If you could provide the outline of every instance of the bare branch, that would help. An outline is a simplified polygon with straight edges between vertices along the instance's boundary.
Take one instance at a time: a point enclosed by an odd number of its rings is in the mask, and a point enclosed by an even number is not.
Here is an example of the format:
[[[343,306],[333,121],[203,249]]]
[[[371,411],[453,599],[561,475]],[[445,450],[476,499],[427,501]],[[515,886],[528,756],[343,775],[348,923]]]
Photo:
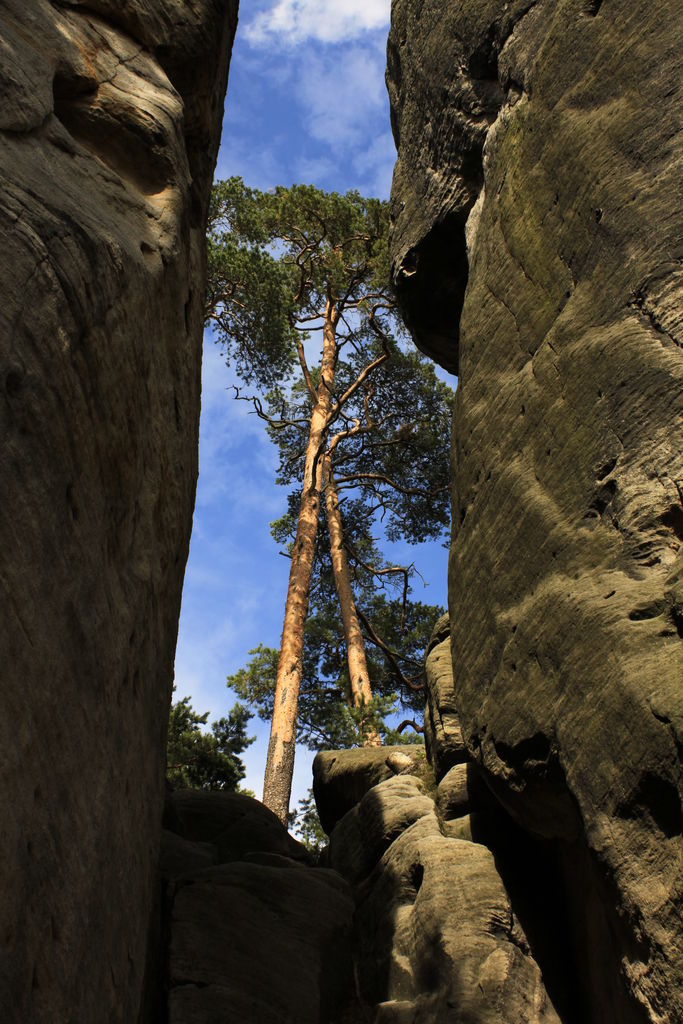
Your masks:
[[[416,733],[423,734],[424,732],[424,727],[416,723],[414,719],[405,719],[397,728],[396,732],[402,733],[407,727],[412,727]]]
[[[345,545],[352,558],[365,569],[377,578],[388,575],[403,575],[404,579],[404,596],[403,601],[405,605],[407,595],[409,576],[413,571],[417,572],[413,562],[408,566],[393,566],[378,568],[365,562],[349,542],[345,539]]]
[[[324,314],[322,313],[311,314],[311,315],[307,317],[297,316],[296,321],[302,324],[306,323],[310,323],[319,320],[324,320]],[[310,330],[322,330],[322,326],[315,328],[307,328]]]
[[[382,290],[374,293],[365,293],[359,301],[355,304],[358,305],[376,300],[374,308],[376,310],[382,309],[393,310],[396,308],[396,301],[389,295],[387,291]]]
[[[449,487],[447,483],[427,491],[416,488],[403,487],[389,477],[383,474],[367,473],[357,473],[338,478],[337,484],[342,484],[350,482],[355,483],[365,481],[384,483],[399,493],[407,495],[415,495],[427,498],[432,497]]]
[[[263,410],[262,404],[260,400],[257,396],[244,396],[239,393],[239,389],[236,385],[232,385],[235,395],[236,400],[249,402],[253,405],[255,413],[273,429],[278,430],[286,429],[288,427],[296,427],[307,424],[308,420],[303,418],[293,420],[282,417],[276,418],[271,416]]]
[[[368,633],[369,639],[384,652],[394,672],[395,677],[398,682],[413,692],[419,692],[425,690],[425,684],[415,684],[410,678],[405,676],[400,667],[397,659],[401,656],[390,648],[375,631],[368,619],[359,607],[357,607],[357,613]],[[412,678],[419,678],[422,672]]]
[[[297,349],[299,360],[309,394],[314,404],[319,400],[311,376],[306,360],[304,346],[300,339],[297,339]]]

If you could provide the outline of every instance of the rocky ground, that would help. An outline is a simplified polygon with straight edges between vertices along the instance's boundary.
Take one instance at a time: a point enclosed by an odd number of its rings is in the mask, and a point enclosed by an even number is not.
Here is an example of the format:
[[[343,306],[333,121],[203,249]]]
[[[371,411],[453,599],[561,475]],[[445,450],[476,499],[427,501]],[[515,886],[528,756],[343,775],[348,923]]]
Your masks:
[[[314,762],[314,790],[320,817],[330,843],[317,859],[294,840],[262,803],[240,794],[183,790],[169,795],[162,841],[161,887],[156,938],[151,951],[146,1019],[160,1019],[167,1000],[170,1024],[315,1024],[319,1022],[425,1024],[455,1020],[478,1024],[581,1023],[574,965],[566,949],[565,924],[552,873],[552,845],[533,846],[510,819],[467,754],[454,710],[439,707],[438,692],[447,692],[451,658],[438,660],[440,645],[450,645],[439,622],[428,655],[431,718],[440,721],[439,740],[429,731],[427,753],[422,745],[323,752]]]

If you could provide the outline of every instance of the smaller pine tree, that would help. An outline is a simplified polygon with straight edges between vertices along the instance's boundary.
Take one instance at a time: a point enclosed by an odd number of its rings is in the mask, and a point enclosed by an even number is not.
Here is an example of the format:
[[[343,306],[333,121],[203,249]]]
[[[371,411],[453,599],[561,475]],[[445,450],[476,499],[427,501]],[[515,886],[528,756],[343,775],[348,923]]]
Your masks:
[[[289,827],[304,846],[317,858],[321,855],[328,842],[328,838],[321,825],[312,789],[309,789],[306,797],[300,799],[296,810],[289,812]]]
[[[246,729],[252,714],[243,704],[236,703],[227,715],[212,723],[210,731],[203,730],[208,720],[208,712],[200,714],[192,708],[189,697],[185,697],[173,704],[170,711],[167,751],[167,779],[172,788],[195,788],[209,790],[237,790],[246,773],[243,763],[239,756],[256,738],[247,736]]]

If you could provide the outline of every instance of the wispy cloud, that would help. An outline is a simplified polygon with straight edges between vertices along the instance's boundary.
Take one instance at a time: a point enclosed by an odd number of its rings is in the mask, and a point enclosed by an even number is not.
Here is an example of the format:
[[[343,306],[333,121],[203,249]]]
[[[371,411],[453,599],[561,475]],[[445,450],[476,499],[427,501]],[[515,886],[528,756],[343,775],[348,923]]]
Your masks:
[[[227,366],[219,348],[208,339],[205,343],[202,379],[202,399],[197,506],[198,511],[213,505],[220,498],[235,520],[243,520],[255,510],[272,518],[281,513],[285,500],[272,486],[276,474],[277,456],[274,446],[267,437],[263,424],[256,416],[250,403],[235,400],[232,385],[239,382]]]
[[[250,138],[245,138],[232,130],[232,124],[225,132],[224,142],[217,162],[215,178],[219,180],[238,174],[251,186],[265,191],[282,182],[288,170],[290,161],[288,150],[291,144],[291,136],[286,133],[275,133],[255,142]],[[254,113],[253,120],[258,119],[258,113]]]
[[[367,32],[388,26],[390,15],[390,0],[330,0],[277,0],[267,10],[259,12],[244,30],[247,40],[253,45],[262,45],[274,40],[294,45],[310,40],[326,43],[337,43],[343,40],[355,39]]]
[[[298,180],[315,185],[324,187],[330,179],[334,176],[336,169],[335,162],[327,156],[309,158],[304,156],[296,163],[296,171]]]
[[[384,65],[383,52],[377,53],[375,47],[358,46],[345,47],[343,54],[327,51],[320,55],[312,55],[307,64],[306,74],[298,80],[295,88],[303,110],[305,123],[311,137],[328,145],[334,153],[340,146],[368,146],[372,140],[375,119],[384,114],[387,103],[384,81]]]
[[[364,193],[388,197],[395,154],[388,133],[388,102],[384,82],[386,37],[389,21],[390,0],[368,0],[362,3],[325,0],[253,0],[246,29],[240,34],[234,57],[223,144],[216,169],[218,179],[238,173],[251,185],[264,190],[278,184],[306,181],[323,188],[344,191],[352,184]]]
[[[373,138],[368,147],[359,149],[354,155],[352,162],[360,180],[365,184],[367,182],[366,188],[375,195],[386,198],[390,192],[396,156],[396,152],[393,137],[391,131],[386,131]]]

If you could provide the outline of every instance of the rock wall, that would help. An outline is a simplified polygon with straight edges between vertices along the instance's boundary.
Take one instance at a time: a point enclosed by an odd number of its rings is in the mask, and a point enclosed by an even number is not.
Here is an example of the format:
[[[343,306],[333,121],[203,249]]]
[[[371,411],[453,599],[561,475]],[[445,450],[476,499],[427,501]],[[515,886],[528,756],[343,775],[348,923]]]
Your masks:
[[[197,467],[205,212],[218,143],[237,0],[86,0],[5,0],[0,11],[0,156],[3,302],[0,308],[0,408],[3,442],[0,452],[0,587],[4,604],[0,626],[2,782],[0,1004],[7,1022],[136,1021],[161,810],[163,756],[182,580],[189,542]]]
[[[483,767],[497,796],[527,831],[557,842],[587,1020],[672,1024],[683,1019],[683,952],[681,944],[681,743],[683,656],[683,387],[683,223],[683,152],[680,115],[683,87],[683,7],[679,0],[660,5],[622,0],[425,1],[394,0],[388,75],[398,159],[392,195],[394,279],[417,343],[460,377],[453,429],[453,535],[449,580],[454,699],[468,753]]]

